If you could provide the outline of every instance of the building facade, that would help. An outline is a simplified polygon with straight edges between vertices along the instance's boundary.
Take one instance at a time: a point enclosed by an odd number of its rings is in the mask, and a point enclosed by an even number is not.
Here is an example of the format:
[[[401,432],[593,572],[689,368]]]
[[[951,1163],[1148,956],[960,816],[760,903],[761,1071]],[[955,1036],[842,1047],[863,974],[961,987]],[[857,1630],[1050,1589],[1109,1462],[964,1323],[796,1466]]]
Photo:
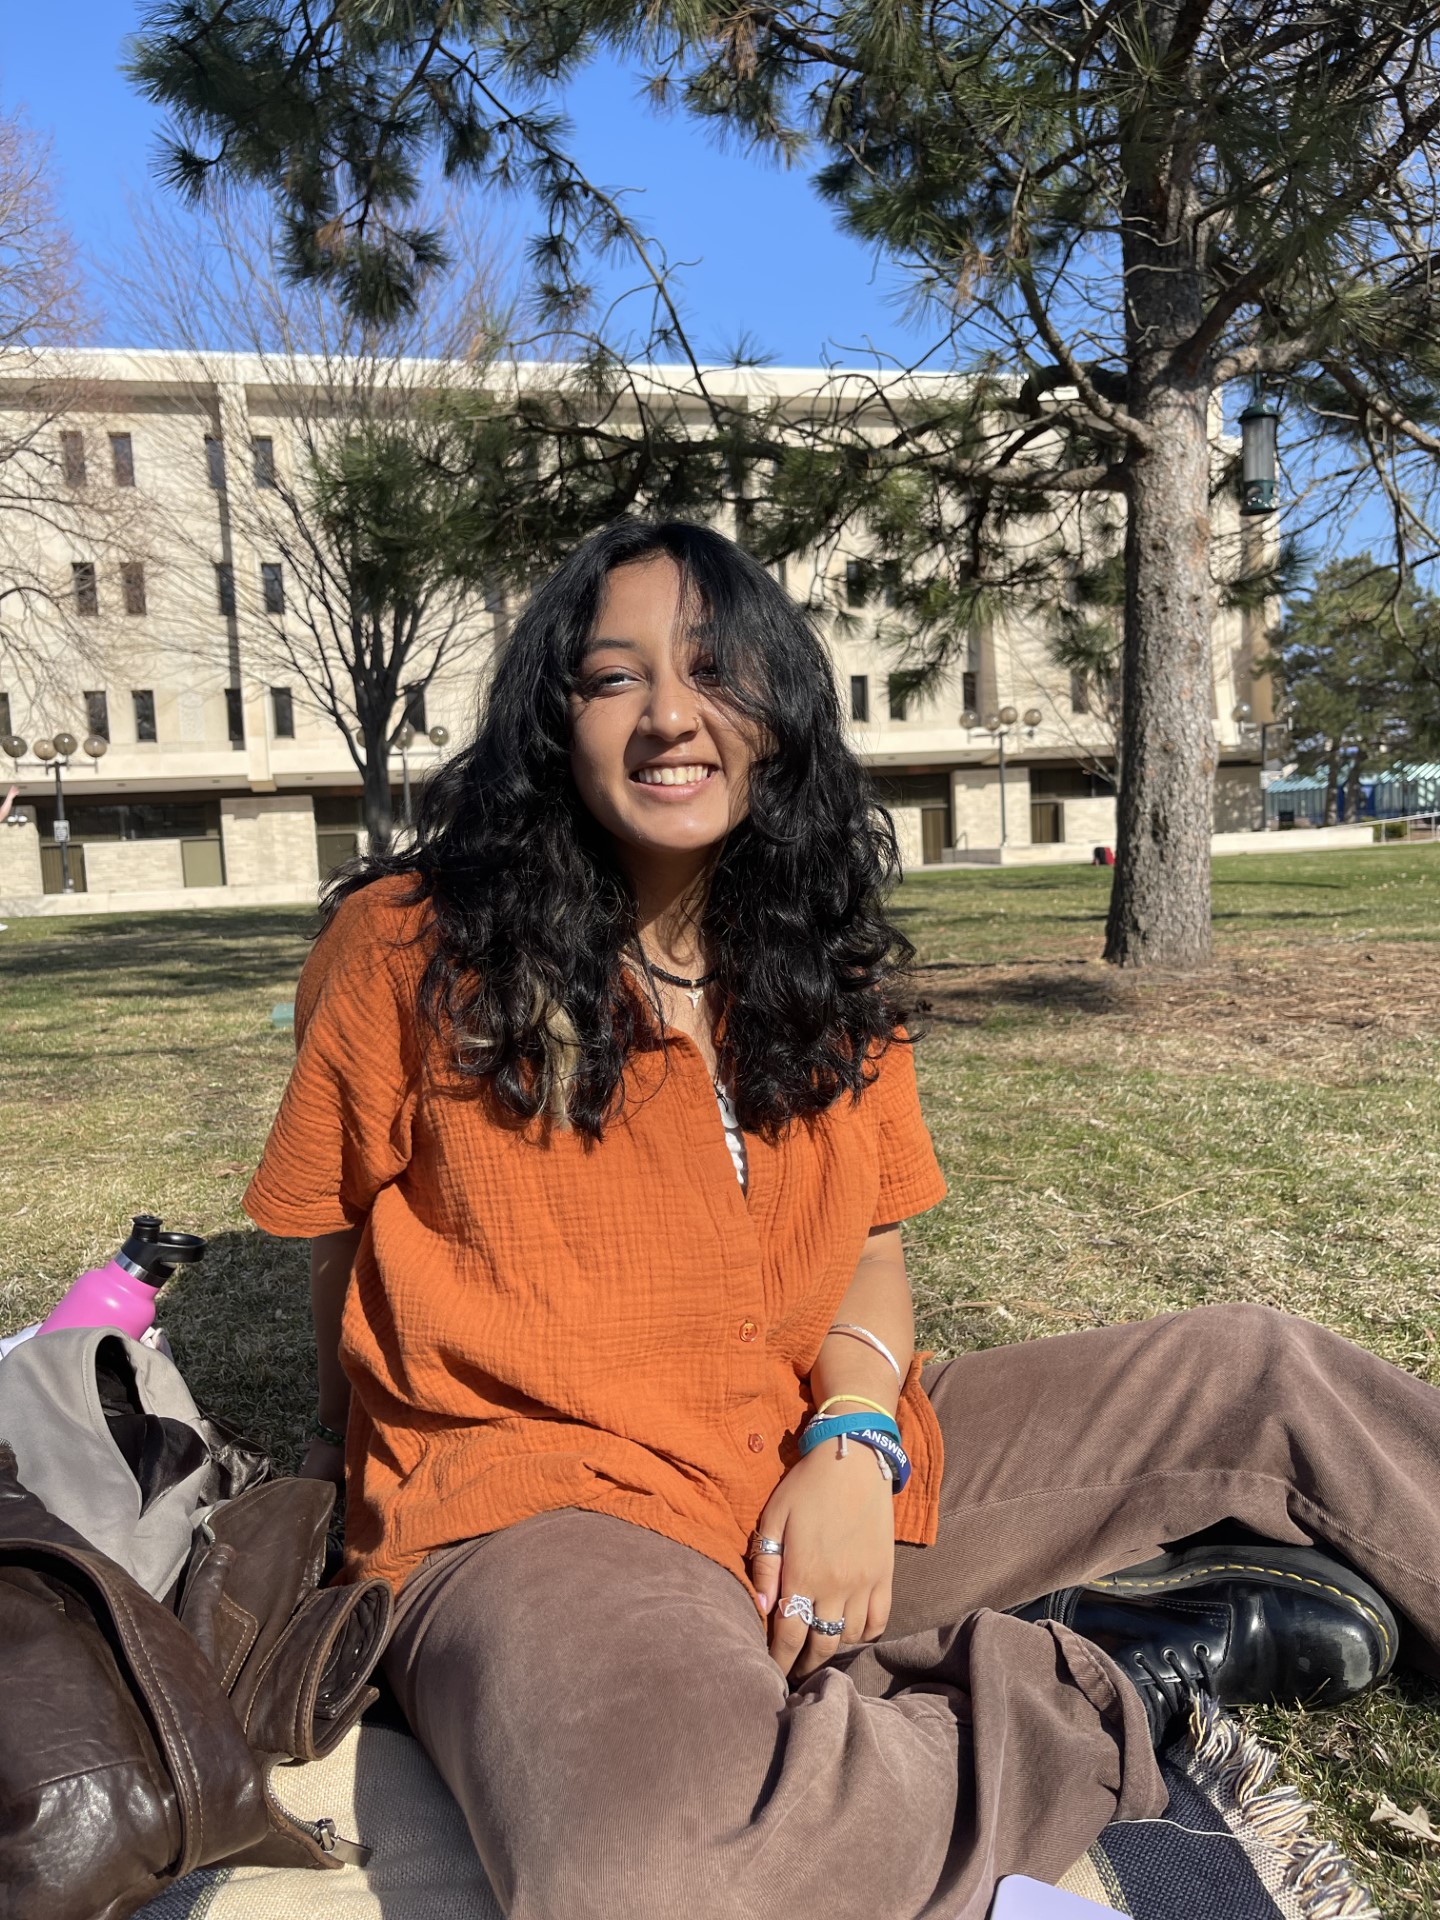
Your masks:
[[[24,687],[0,685],[0,750],[0,778],[16,782],[24,825],[0,827],[0,914],[308,903],[325,875],[362,845],[361,776],[343,731],[277,661],[302,588],[265,532],[264,497],[295,456],[292,400],[270,365],[249,356],[106,351],[83,355],[83,397],[57,427],[56,467],[79,507],[39,556],[54,593],[29,611],[31,651],[52,669]],[[819,610],[856,748],[893,815],[907,869],[968,859],[1084,857],[1115,840],[1114,746],[1088,692],[1052,661],[1039,623],[1018,617],[973,636],[965,662],[921,699],[910,693],[884,638],[885,605],[865,600],[855,556],[839,551],[791,559],[784,570],[787,589]],[[1262,825],[1258,739],[1236,709],[1268,719],[1268,690],[1252,668],[1265,647],[1261,616],[1235,611],[1217,614],[1213,638],[1218,831]],[[470,616],[470,628],[413,710],[416,745],[391,765],[397,799],[469,734],[489,657],[506,630],[506,608],[492,603]],[[711,384],[757,387],[798,407],[826,376],[805,369],[714,374]],[[1003,740],[961,717],[1017,713]],[[25,406],[25,392],[0,380],[0,406]],[[44,759],[35,750],[70,738],[75,750]],[[86,539],[84,506],[95,502],[97,536]]]

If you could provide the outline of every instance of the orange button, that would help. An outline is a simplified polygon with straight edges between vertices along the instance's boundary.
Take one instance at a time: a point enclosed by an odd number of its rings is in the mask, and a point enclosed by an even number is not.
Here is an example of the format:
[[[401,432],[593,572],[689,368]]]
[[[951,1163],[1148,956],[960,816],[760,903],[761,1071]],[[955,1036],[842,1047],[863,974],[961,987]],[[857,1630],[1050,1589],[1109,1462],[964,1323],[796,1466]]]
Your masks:
[[[752,1452],[759,1453],[764,1450],[765,1442],[763,1436],[757,1432],[752,1432],[748,1437],[748,1446]]]
[[[756,1322],[748,1318],[741,1323],[739,1330],[739,1337],[741,1341],[746,1343],[753,1342],[757,1335],[759,1330]]]

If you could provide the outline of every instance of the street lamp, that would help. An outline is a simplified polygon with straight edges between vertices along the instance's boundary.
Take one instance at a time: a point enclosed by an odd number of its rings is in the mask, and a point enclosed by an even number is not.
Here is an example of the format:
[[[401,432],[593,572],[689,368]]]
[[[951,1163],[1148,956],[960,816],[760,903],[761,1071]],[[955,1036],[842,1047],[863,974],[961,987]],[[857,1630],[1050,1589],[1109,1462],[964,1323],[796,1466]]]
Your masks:
[[[402,807],[403,823],[407,829],[413,826],[408,755],[420,737],[412,723],[404,721],[386,748],[387,755],[392,748],[398,748],[402,762]],[[429,728],[423,737],[438,749],[445,747],[450,737],[447,727],[438,724]],[[365,738],[363,729],[355,728],[354,738],[363,746]]]
[[[1241,514],[1251,516],[1276,512],[1278,505],[1278,465],[1277,442],[1279,410],[1274,403],[1266,399],[1257,382],[1253,397],[1240,416],[1242,442],[1241,463]]]
[[[37,738],[32,745],[37,760],[52,768],[55,777],[56,807],[53,836],[61,854],[63,892],[70,893],[75,891],[69,851],[70,825],[64,811],[63,771],[80,746],[74,735],[64,730],[58,730],[53,735]],[[94,764],[108,749],[108,743],[102,736],[92,733],[84,739],[83,750]],[[18,762],[27,752],[27,743],[19,735],[9,735],[0,743],[7,755]]]
[[[1006,768],[1006,741],[1011,730],[1022,722],[1028,734],[1032,735],[1041,722],[1043,716],[1038,708],[1028,708],[1022,717],[1013,705],[1007,705],[985,716],[982,727],[996,739],[998,752],[1001,844],[1002,849],[1008,845],[1008,829],[1005,772]]]

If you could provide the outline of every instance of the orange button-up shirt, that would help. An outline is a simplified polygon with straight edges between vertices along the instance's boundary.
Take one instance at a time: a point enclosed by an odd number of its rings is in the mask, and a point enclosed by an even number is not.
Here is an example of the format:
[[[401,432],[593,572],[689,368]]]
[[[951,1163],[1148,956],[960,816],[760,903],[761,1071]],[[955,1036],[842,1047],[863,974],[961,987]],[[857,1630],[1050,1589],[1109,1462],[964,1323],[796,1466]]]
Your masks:
[[[797,1456],[797,1432],[813,1406],[806,1380],[873,1228],[933,1206],[946,1190],[921,1118],[909,1045],[891,1045],[858,1103],[847,1098],[773,1142],[747,1132],[748,1193],[738,1184],[708,1071],[697,1049],[680,1035],[628,1062],[623,1107],[598,1144],[544,1121],[523,1124],[474,1086],[460,1086],[416,1011],[416,987],[428,953],[425,907],[404,907],[405,881],[382,881],[347,899],[313,950],[296,991],[296,1065],[244,1206],[271,1233],[309,1237],[364,1226],[342,1316],[341,1359],[353,1389],[347,1443],[347,1572],[401,1581],[430,1550],[561,1507],[608,1513],[689,1545],[746,1579],[745,1544],[770,1493]],[[898,1539],[927,1545],[934,1538],[943,1443],[914,1366],[897,1416],[914,1475],[894,1504]]]

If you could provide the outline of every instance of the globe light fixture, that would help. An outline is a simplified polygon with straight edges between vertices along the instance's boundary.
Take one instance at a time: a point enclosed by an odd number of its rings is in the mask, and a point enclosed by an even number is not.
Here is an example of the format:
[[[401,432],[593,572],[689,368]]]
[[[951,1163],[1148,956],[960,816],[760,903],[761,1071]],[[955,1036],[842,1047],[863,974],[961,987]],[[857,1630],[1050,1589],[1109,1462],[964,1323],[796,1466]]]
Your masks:
[[[0,741],[0,747],[8,757],[17,760],[23,758],[28,751],[28,746],[24,738],[16,734],[9,734]]]
[[[998,717],[1002,727],[1010,727],[1015,724],[1019,716],[1016,708],[1010,705],[1006,705],[1000,709]]]
[[[1041,724],[1043,716],[1039,708],[1032,707],[1023,712],[1023,723],[1027,730],[1033,733]]]
[[[109,743],[102,735],[92,733],[86,737],[82,744],[82,750],[93,762],[97,762],[108,751]]]
[[[55,751],[58,756],[67,758],[75,753],[78,747],[78,742],[75,736],[67,731],[59,731],[53,737]]]
[[[977,730],[981,724],[980,714],[974,709],[966,707],[959,716],[959,725],[967,731]]]
[[[448,729],[442,725],[437,724],[428,730],[428,739],[438,748],[442,748],[447,744],[450,737]]]
[[[1248,516],[1263,515],[1276,511],[1278,506],[1278,406],[1265,398],[1258,385],[1254,396],[1240,416],[1241,438],[1241,513]]]
[[[33,751],[37,758],[47,763],[56,759],[57,749],[54,740],[48,737],[43,737],[36,740],[33,744]]]

